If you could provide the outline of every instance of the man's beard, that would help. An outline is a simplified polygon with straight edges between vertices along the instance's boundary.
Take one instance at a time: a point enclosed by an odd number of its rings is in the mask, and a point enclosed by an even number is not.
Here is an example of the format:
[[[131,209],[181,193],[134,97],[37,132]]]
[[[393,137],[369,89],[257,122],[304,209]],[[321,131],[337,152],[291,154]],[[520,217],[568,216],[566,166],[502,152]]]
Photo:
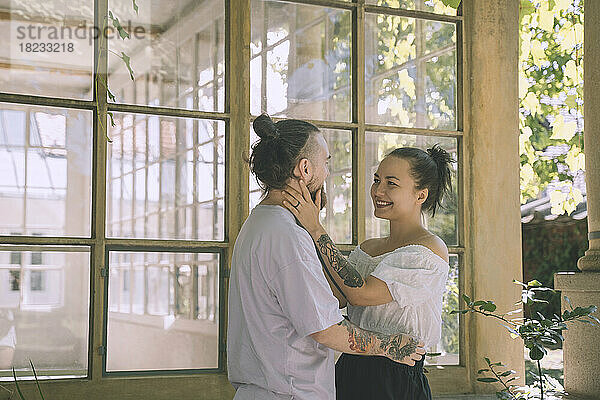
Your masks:
[[[321,210],[326,207],[327,201],[327,196],[326,194],[324,185],[322,185],[320,189],[321,191]],[[319,189],[318,189],[313,192],[311,192],[311,197],[314,203],[315,202],[316,204],[316,195]]]

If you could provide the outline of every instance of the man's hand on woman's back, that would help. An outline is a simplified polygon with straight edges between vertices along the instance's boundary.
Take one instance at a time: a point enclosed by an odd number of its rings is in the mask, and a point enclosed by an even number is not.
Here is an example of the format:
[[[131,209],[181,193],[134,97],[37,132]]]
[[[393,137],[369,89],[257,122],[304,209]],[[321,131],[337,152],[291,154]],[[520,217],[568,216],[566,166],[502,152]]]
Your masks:
[[[361,355],[372,355],[385,356],[396,362],[412,366],[418,361],[422,360],[426,352],[423,343],[408,335],[403,334],[389,335],[364,330],[345,319],[339,323],[319,332],[313,333],[311,336],[314,340],[332,349],[345,353]]]

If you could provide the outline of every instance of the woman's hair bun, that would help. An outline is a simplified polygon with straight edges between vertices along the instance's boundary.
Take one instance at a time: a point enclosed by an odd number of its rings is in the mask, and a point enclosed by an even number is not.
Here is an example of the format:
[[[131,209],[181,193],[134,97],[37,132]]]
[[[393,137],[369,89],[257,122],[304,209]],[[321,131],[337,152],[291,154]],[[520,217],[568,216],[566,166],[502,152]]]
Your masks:
[[[273,121],[268,114],[262,114],[253,121],[253,128],[256,134],[262,139],[275,139],[279,137],[279,132]]]
[[[445,164],[454,162],[454,161],[451,155],[439,146],[439,144],[434,144],[431,148],[427,149],[427,152],[434,161],[438,164],[442,163]]]

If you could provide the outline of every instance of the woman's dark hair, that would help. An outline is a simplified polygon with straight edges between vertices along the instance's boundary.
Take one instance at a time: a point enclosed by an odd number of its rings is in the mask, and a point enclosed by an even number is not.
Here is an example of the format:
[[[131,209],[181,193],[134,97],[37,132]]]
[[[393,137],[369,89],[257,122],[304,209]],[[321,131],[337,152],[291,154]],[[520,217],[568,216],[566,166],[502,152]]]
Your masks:
[[[253,121],[253,128],[260,140],[253,144],[249,162],[251,171],[257,178],[259,184],[263,190],[268,191],[272,189],[283,189],[288,179],[293,176],[293,171],[298,161],[303,158],[311,158],[317,142],[309,139],[312,134],[320,130],[314,125],[304,121],[293,119],[280,120],[275,124],[267,114],[262,114]]]
[[[451,171],[450,164],[454,161],[450,154],[441,148],[438,143],[425,151],[412,147],[404,147],[393,150],[388,156],[393,156],[408,160],[410,167],[410,174],[414,181],[417,190],[428,189],[428,196],[426,200],[422,205],[421,211],[430,211],[434,217],[437,207],[442,207],[442,201],[445,196],[452,191],[451,182]]]

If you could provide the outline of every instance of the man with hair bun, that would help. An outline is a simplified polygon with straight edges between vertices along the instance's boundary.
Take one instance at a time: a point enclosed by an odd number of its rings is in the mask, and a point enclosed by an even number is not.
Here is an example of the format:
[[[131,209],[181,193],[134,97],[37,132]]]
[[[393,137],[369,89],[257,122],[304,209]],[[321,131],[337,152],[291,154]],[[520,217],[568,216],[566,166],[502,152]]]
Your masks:
[[[400,364],[413,365],[422,359],[425,352],[423,345],[409,335],[374,333],[363,329],[345,319],[340,312],[340,303],[330,288],[331,279],[326,277],[311,235],[297,223],[293,213],[283,206],[284,190],[291,187],[314,199],[320,199],[324,183],[329,174],[328,167],[329,153],[326,141],[317,127],[305,121],[290,119],[274,123],[269,116],[262,114],[253,123],[253,127],[260,140],[253,145],[249,163],[264,192],[262,201],[254,208],[241,229],[235,244],[232,259],[229,293],[227,352],[229,379],[236,389],[235,400],[266,399],[335,400],[334,350],[350,354],[380,356]]]

